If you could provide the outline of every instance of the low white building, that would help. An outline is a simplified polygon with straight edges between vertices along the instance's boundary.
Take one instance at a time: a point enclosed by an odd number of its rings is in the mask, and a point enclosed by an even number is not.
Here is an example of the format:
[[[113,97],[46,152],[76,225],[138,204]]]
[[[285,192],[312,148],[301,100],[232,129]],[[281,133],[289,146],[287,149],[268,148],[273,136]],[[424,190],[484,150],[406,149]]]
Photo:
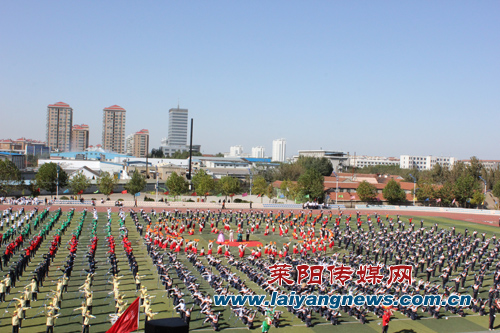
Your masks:
[[[443,167],[448,168],[452,167],[455,163],[455,158],[453,157],[434,156],[430,155],[425,156],[421,156],[401,155],[400,158],[400,168],[405,169],[417,168],[419,170],[431,170],[435,164],[439,164]]]
[[[355,156],[349,156],[348,164],[352,167],[361,168],[369,166],[388,165],[400,165],[400,159],[394,157],[374,156],[370,156],[362,155],[358,156],[354,155]]]

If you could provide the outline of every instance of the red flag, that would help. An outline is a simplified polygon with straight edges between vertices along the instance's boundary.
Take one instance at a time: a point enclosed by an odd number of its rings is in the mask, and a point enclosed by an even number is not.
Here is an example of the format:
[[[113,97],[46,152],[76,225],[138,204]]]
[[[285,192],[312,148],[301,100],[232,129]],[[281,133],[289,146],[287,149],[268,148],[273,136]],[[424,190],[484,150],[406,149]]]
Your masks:
[[[164,191],[164,195],[168,195],[169,193],[167,190],[165,193]]]
[[[124,194],[127,194],[128,193],[127,190],[125,190],[120,193]]]
[[[140,297],[137,297],[135,301],[128,307],[107,332],[108,333],[128,333],[133,331],[138,330],[139,312],[139,303]]]
[[[79,195],[83,194],[83,190],[82,190],[78,192],[78,196]]]
[[[194,192],[190,195],[195,196],[197,196],[197,194],[198,193]]]

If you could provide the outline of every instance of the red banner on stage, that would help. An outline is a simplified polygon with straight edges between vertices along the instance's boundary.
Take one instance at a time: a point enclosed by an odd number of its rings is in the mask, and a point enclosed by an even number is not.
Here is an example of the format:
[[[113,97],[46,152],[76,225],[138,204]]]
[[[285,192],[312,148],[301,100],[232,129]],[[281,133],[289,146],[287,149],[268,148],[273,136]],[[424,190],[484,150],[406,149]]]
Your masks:
[[[123,313],[117,320],[113,326],[106,333],[127,333],[132,332],[138,329],[140,297],[138,297]]]

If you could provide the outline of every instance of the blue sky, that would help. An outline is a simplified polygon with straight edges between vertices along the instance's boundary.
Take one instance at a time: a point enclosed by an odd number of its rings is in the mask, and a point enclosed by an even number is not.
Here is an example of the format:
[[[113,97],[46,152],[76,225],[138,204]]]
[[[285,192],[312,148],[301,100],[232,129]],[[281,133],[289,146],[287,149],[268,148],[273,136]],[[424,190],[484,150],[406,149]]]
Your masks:
[[[474,155],[484,159],[498,159],[500,87],[500,2],[494,1],[133,1],[77,2],[73,1],[2,1],[0,5],[0,138],[27,137],[44,140],[47,105],[63,100],[74,108],[74,124],[90,124],[90,144],[101,143],[102,108],[117,104],[127,109],[127,133],[149,128],[151,147],[159,146],[161,137],[167,137],[168,109],[181,104],[195,120],[194,142],[202,145],[203,153],[225,152],[232,145],[243,145],[245,153],[255,146],[264,146],[269,156],[273,139],[286,138],[289,157],[301,149],[331,149],[366,155],[398,156],[402,154],[449,155],[464,159]]]

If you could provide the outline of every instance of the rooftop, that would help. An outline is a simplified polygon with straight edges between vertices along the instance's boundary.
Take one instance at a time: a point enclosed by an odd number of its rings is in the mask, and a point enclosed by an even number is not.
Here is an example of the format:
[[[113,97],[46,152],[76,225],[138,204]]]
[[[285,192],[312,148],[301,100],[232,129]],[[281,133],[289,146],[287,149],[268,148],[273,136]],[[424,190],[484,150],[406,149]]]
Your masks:
[[[49,104],[48,107],[55,108],[69,108],[70,106],[69,104],[62,102],[58,102],[54,104]]]
[[[117,105],[113,105],[111,106],[103,109],[105,110],[120,111],[127,111],[121,107]]]

